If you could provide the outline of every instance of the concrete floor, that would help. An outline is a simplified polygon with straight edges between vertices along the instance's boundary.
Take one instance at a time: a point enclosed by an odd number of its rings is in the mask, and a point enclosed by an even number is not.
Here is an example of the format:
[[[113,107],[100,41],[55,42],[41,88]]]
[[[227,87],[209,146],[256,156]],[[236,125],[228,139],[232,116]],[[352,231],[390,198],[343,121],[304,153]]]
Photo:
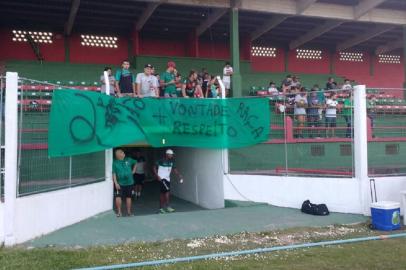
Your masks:
[[[320,217],[303,214],[296,209],[277,207],[264,204],[227,202],[225,209],[206,210],[198,206],[174,197],[171,204],[177,211],[169,214],[157,214],[159,193],[155,183],[146,183],[145,191],[142,198],[134,202],[135,216],[117,218],[112,210],[98,215],[81,222],[36,239],[25,243],[26,246],[42,247],[51,245],[56,246],[88,246],[118,244],[127,242],[150,241],[160,241],[174,239],[184,239],[237,233],[243,231],[254,232],[275,230],[296,227],[316,227],[337,224],[348,224],[367,221],[366,217],[359,215],[333,213],[328,216]]]

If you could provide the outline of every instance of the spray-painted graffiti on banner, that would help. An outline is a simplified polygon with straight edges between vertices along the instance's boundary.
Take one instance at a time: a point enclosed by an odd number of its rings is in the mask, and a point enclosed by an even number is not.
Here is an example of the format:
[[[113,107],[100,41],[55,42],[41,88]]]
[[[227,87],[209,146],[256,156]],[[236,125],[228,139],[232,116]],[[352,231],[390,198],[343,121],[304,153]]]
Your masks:
[[[127,97],[117,98],[99,93],[74,90],[57,90],[54,95],[52,102],[49,132],[49,156],[65,156],[93,152],[132,143],[143,141],[155,147],[172,146],[183,146],[203,148],[234,148],[248,146],[265,141],[269,138],[270,113],[268,100],[263,98],[201,99],[179,99],[133,98]]]

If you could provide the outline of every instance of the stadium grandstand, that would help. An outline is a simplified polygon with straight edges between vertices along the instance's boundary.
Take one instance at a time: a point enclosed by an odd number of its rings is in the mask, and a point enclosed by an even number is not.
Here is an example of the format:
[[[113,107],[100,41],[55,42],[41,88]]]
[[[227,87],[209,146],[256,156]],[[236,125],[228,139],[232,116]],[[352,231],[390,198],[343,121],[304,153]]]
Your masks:
[[[265,202],[276,206],[298,208],[305,199],[327,204],[331,211],[369,215],[370,192],[369,181],[375,177],[381,199],[401,202],[399,191],[406,188],[406,0],[153,0],[149,1],[121,0],[98,1],[94,0],[15,0],[0,2],[1,145],[1,185],[0,220],[9,218],[11,224],[0,224],[0,243],[11,245],[24,242],[112,209],[112,149],[84,154],[59,157],[49,157],[50,113],[56,91],[67,89],[96,93],[102,91],[104,68],[111,67],[113,76],[127,58],[133,74],[142,73],[149,64],[155,68],[155,75],[162,74],[173,62],[184,80],[191,70],[195,70],[203,84],[206,74],[216,81],[223,77],[224,67],[228,61],[232,66],[231,89],[226,98],[266,99],[269,104],[269,139],[248,147],[218,150],[179,146],[174,148],[180,170],[185,177],[185,184],[174,183],[173,192],[182,208],[182,201],[207,209],[223,208],[233,201]],[[148,161],[156,160],[165,152],[165,147],[154,147],[143,140],[121,145],[129,155],[140,150]],[[9,116],[7,100],[14,72],[18,74],[15,116]],[[145,204],[153,208],[155,197],[154,192]],[[146,180],[154,178],[152,167],[148,167]],[[35,224],[29,231],[22,224]],[[224,93],[222,81],[217,87]],[[58,219],[51,216],[58,211]],[[16,121],[14,126],[7,119]]]

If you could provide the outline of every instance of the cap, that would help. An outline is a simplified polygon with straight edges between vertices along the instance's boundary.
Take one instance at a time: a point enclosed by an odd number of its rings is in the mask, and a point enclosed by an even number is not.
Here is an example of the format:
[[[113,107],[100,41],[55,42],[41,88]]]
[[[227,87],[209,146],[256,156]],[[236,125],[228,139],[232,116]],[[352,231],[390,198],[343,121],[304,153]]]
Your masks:
[[[174,67],[175,69],[176,65],[175,62],[171,61],[170,60],[167,64],[167,67]]]
[[[166,155],[167,154],[173,155],[174,153],[172,149],[167,149],[166,151]]]
[[[154,67],[150,64],[147,64],[143,67],[146,68],[152,68]]]

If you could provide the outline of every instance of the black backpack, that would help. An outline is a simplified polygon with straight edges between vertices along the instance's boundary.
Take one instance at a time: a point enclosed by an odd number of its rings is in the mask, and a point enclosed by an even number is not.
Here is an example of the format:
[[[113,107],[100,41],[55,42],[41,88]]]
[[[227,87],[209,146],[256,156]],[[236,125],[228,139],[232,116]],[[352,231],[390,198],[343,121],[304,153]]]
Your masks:
[[[324,204],[315,204],[311,203],[309,200],[305,200],[302,205],[301,210],[303,213],[321,216],[324,216],[329,215],[329,211],[326,205]]]

